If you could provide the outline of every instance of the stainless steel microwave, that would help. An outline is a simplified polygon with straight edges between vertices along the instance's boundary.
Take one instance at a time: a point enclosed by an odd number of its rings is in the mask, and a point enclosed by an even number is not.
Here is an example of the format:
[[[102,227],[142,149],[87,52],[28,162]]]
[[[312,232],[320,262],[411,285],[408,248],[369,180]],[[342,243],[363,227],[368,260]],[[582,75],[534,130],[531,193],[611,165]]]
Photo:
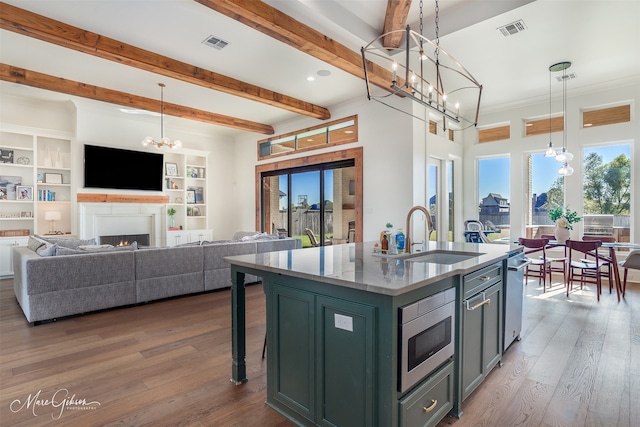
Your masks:
[[[399,308],[399,363],[398,388],[399,392],[405,392],[433,372],[442,364],[454,355],[455,329],[455,289],[449,289],[439,293],[403,307]]]

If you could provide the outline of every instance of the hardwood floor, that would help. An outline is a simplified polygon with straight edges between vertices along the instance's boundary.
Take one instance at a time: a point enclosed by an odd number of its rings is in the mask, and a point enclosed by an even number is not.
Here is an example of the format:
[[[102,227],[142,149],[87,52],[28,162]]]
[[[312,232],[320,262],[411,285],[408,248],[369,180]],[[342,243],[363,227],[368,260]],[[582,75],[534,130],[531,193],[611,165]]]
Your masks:
[[[247,287],[247,357],[249,382],[241,386],[230,384],[230,292],[226,290],[68,318],[34,327],[28,325],[14,297],[11,280],[0,280],[0,426],[247,426],[274,427],[295,425],[264,404],[266,393],[266,366],[261,357],[265,328],[264,295],[260,284]],[[532,280],[526,289],[523,340],[513,344],[504,355],[504,366],[493,370],[483,384],[463,404],[464,415],[460,420],[448,416],[438,425],[475,426],[638,426],[640,420],[640,285],[629,285],[626,300],[618,304],[614,295],[603,294],[599,304],[592,290],[576,291],[567,299],[560,286],[556,285],[544,295]],[[29,397],[40,399],[40,405],[21,406]],[[47,402],[58,391],[56,400],[68,403],[66,407]]]

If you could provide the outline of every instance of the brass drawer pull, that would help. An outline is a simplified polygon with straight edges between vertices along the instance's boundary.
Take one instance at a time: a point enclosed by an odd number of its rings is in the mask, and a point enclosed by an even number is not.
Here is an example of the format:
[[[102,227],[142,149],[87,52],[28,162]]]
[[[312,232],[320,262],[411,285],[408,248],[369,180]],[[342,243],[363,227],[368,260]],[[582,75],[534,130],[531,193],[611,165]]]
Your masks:
[[[483,300],[477,304],[471,307],[469,305],[469,300],[465,300],[466,308],[468,311],[472,311],[486,304],[490,304],[491,300],[490,298],[486,300],[486,296],[485,292],[482,292],[482,296]]]
[[[481,279],[480,280],[484,282],[488,281],[492,278],[489,276],[483,276],[479,278]]]
[[[431,402],[432,404],[428,407],[423,407],[423,411],[426,413],[427,413],[433,410],[437,405],[437,400],[433,400],[432,398]]]

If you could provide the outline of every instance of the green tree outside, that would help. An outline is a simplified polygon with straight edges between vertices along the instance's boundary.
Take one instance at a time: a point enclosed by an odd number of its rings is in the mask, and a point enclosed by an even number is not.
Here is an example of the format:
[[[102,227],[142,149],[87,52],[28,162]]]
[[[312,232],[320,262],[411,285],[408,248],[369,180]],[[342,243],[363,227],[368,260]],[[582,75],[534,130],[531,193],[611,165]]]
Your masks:
[[[631,163],[629,158],[623,153],[607,164],[603,163],[602,156],[594,152],[588,154],[584,161],[584,214],[603,214],[626,215],[630,214],[630,169]]]

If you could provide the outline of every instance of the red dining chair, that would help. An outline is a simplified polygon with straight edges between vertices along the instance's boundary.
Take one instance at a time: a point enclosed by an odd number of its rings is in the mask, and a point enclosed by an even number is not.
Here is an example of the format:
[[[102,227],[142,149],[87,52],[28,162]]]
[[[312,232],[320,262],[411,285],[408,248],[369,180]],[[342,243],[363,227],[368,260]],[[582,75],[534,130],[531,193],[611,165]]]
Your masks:
[[[596,284],[596,292],[598,301],[600,300],[601,288],[601,274],[602,264],[597,251],[602,244],[600,240],[586,241],[567,240],[566,245],[568,249],[569,265],[569,269],[567,285],[567,297],[572,289],[573,282],[580,282],[580,287],[582,290],[585,283],[592,283]],[[585,258],[594,258],[594,261],[585,261]],[[578,253],[574,257],[574,252]]]
[[[551,274],[556,273],[562,273],[563,280],[563,284],[566,284],[567,280],[567,261],[568,259],[567,254],[567,250],[566,246],[558,245],[563,247],[564,256],[560,257],[552,257],[548,256],[547,258],[549,261],[549,267]],[[556,237],[553,235],[548,235],[544,234],[540,236],[543,239],[547,239],[550,241],[555,241]],[[561,264],[558,266],[553,266],[556,264]]]
[[[518,241],[520,245],[525,246],[524,254],[527,255],[527,259],[529,263],[525,268],[525,279],[527,282],[529,277],[538,278],[539,284],[542,282],[544,293],[546,290],[546,276],[549,275],[549,280],[551,283],[551,272],[549,268],[549,261],[546,256],[546,247],[549,241],[548,239],[539,239],[519,238]],[[528,255],[541,252],[540,257],[531,257]]]
[[[601,273],[601,277],[606,278],[609,283],[610,293],[612,293],[613,282],[612,267],[610,262],[604,261],[601,258],[601,265],[604,269]],[[583,236],[581,240],[588,241],[600,241],[604,243],[615,243],[616,241],[615,237],[609,236]],[[609,253],[608,249],[604,250],[598,250],[598,254],[608,257]],[[593,263],[594,261],[593,257],[588,257],[580,261]]]

